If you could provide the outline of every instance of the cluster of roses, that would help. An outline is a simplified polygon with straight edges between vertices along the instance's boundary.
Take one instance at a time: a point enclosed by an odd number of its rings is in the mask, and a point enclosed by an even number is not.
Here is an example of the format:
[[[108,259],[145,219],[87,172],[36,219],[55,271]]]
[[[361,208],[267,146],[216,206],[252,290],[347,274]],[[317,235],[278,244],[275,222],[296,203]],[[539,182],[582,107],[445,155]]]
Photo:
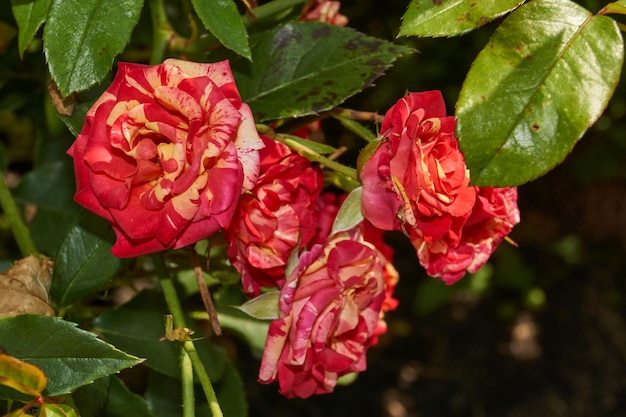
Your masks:
[[[204,65],[171,59],[158,66],[120,63],[113,83],[88,112],[83,129],[68,153],[74,158],[77,187],[75,201],[109,221],[118,238],[111,252],[122,258],[189,246],[223,230],[232,263],[241,274],[244,293],[256,297],[264,287],[279,287],[279,317],[271,323],[258,379],[265,383],[278,380],[283,395],[303,397],[332,391],[339,377],[366,369],[365,352],[385,330],[384,314],[398,305],[391,293],[399,277],[392,264],[393,250],[382,241],[383,230],[399,230],[409,236],[427,273],[451,283],[468,271],[477,271],[519,219],[515,188],[499,189],[470,187],[468,171],[454,136],[454,118],[448,117],[439,92],[411,93],[397,102],[385,116],[379,139],[368,146],[359,161],[364,219],[347,230],[333,231],[331,226],[344,196],[324,191],[323,170],[278,141],[258,134],[250,109],[241,99],[227,61]]]

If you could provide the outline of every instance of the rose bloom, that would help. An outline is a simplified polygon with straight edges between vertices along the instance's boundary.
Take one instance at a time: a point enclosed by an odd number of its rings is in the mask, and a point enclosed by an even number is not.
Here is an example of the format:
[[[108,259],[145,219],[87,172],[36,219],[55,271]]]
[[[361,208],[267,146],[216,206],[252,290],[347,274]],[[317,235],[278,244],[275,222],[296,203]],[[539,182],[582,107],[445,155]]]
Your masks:
[[[299,20],[306,21],[317,21],[336,26],[346,26],[349,22],[348,18],[340,13],[339,12],[341,5],[341,1],[319,0],[313,0],[306,5]]]
[[[364,215],[374,226],[384,230],[398,230],[419,229],[425,234],[436,239],[446,234],[453,225],[453,218],[467,215],[474,205],[476,193],[475,187],[469,186],[469,173],[454,135],[455,118],[446,116],[445,104],[439,91],[431,91],[420,93],[410,93],[395,104],[386,114],[381,126],[382,141],[361,169],[361,179],[363,183],[363,194],[362,207]]]
[[[429,275],[440,278],[450,284],[461,278],[466,271],[474,272],[482,266],[504,237],[519,220],[516,204],[516,190],[500,191],[470,186],[469,172],[454,135],[455,119],[447,116],[444,102],[439,91],[411,93],[397,102],[385,115],[381,128],[382,140],[361,167],[361,177],[363,184],[362,210],[365,217],[376,227],[386,230],[400,230],[410,237],[419,259]]]
[[[240,99],[228,62],[204,64],[168,59],[162,64],[154,66],[126,63],[119,64],[117,73],[111,85],[87,113],[83,129],[68,152],[73,157],[77,183],[76,202],[109,221],[118,238],[111,252],[118,257],[131,257],[172,248],[180,248],[206,238],[223,227],[230,221],[240,195],[254,186],[260,165],[258,151],[263,145],[256,131],[250,108]]]
[[[314,206],[323,186],[323,175],[320,169],[312,167],[308,160],[292,151],[289,147],[268,137],[261,136],[266,147],[260,151],[261,162],[259,179],[253,189],[242,195],[230,225],[225,229],[225,237],[228,243],[228,254],[233,264],[241,274],[244,292],[251,296],[258,295],[261,286],[282,286],[285,280],[285,267],[291,252],[299,246],[303,247],[313,238],[316,228],[313,215]]]
[[[385,293],[383,274],[383,263],[377,249],[363,239],[360,227],[331,236],[325,245],[314,245],[311,250],[303,253],[297,266],[281,290],[279,305],[280,317],[270,324],[259,375],[259,382],[268,383],[278,380],[280,391],[284,396],[305,398],[312,395],[331,392],[342,375],[366,370],[366,350],[371,344],[377,327]]]
[[[384,241],[384,231],[376,228],[368,221],[364,220],[360,226],[363,234],[364,240],[372,244],[377,250],[383,266],[383,278],[385,285],[385,297],[383,301],[376,329],[372,339],[372,345],[377,345],[379,337],[387,332],[387,323],[385,317],[386,313],[396,310],[400,302],[393,297],[394,292],[399,279],[399,274],[393,264],[394,253],[394,249]]]
[[[464,276],[465,272],[473,273],[479,270],[486,262],[493,252],[520,220],[520,215],[517,205],[517,188],[510,188],[476,187],[477,193],[476,203],[470,213],[464,218],[461,233],[457,235],[451,232],[439,239],[433,240],[413,232],[411,238],[421,264],[425,266],[429,275],[439,277],[448,284],[452,284]]]

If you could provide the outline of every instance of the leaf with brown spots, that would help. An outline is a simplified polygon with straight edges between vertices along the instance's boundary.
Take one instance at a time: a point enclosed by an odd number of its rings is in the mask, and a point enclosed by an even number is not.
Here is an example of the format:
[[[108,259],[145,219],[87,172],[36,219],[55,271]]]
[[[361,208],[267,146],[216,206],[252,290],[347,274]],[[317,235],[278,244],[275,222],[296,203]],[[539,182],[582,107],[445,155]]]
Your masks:
[[[624,55],[623,41],[616,22],[607,16],[594,15],[580,6],[568,0],[533,0],[515,11],[504,21],[474,62],[461,90],[456,107],[457,133],[470,173],[472,182],[476,185],[514,186],[519,185],[543,175],[563,160],[587,129],[600,117],[613,93],[619,79]]]
[[[349,97],[372,85],[400,56],[413,52],[412,49],[368,36],[349,28],[333,26],[317,22],[293,22],[256,36],[251,40],[252,62],[241,59],[231,61],[238,88],[243,98],[251,107],[257,121],[306,116],[334,108]]]

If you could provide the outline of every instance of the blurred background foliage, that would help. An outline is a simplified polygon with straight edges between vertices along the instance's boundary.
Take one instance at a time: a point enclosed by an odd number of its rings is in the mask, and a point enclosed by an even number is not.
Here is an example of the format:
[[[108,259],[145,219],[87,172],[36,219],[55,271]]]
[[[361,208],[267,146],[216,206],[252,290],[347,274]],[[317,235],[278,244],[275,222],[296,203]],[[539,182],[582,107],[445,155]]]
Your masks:
[[[542,178],[518,188],[522,221],[510,235],[518,247],[504,242],[485,268],[450,287],[423,274],[413,249],[402,236],[390,234],[388,240],[396,249],[395,264],[402,276],[396,294],[401,307],[388,316],[389,332],[369,354],[368,369],[348,387],[339,387],[334,394],[305,400],[287,400],[279,396],[275,387],[257,384],[258,360],[235,336],[219,339],[244,377],[252,416],[341,416],[350,415],[404,417],[465,416],[555,417],[626,416],[626,84],[621,81],[604,115],[587,133],[564,163]],[[34,40],[20,61],[16,45],[16,30],[9,1],[1,1],[0,14],[0,165],[25,211],[39,250],[53,255],[77,212],[68,209],[74,190],[71,160],[64,154],[74,138],[56,114],[47,90],[48,77],[39,39]],[[470,64],[498,25],[497,21],[467,35],[449,39],[397,39],[398,43],[414,47],[419,52],[401,59],[372,88],[350,99],[344,107],[383,112],[407,91],[442,90],[451,113]],[[370,35],[389,40],[395,39],[407,0],[343,0],[341,10],[350,20],[350,25]],[[151,35],[146,7],[132,38],[135,48],[121,54],[136,61],[149,57],[147,47]],[[0,216],[0,266],[7,266],[20,254],[4,219]],[[323,124],[326,141],[358,149],[359,140],[330,119]],[[578,3],[595,12],[609,2],[582,0]],[[167,3],[183,25],[185,15],[174,0]],[[357,151],[343,155],[347,163]],[[132,372],[126,375],[132,388]]]

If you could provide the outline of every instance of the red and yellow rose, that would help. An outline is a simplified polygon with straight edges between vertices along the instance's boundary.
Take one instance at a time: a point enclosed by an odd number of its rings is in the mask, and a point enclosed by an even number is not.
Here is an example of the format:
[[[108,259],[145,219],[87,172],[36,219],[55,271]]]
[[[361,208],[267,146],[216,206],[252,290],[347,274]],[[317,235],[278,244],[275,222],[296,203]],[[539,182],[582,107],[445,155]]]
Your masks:
[[[385,284],[383,274],[383,261],[379,252],[374,246],[363,239],[360,227],[331,236],[325,245],[314,245],[311,250],[303,253],[297,266],[281,289],[279,305],[280,317],[270,324],[258,380],[263,383],[278,381],[281,393],[286,396],[306,398],[312,395],[331,392],[342,375],[366,370],[366,351],[373,341],[385,295]]]
[[[73,157],[77,184],[75,199],[78,203],[109,221],[118,237],[112,251],[116,256],[129,257],[189,245],[207,237],[228,224],[241,194],[254,186],[259,172],[259,151],[263,146],[256,130],[250,109],[241,99],[227,61],[205,64],[169,59],[162,64],[154,66],[126,63],[120,63],[115,78],[110,86],[88,112],[82,131],[68,152]]]
[[[314,168],[308,160],[292,151],[288,147],[265,136],[261,136],[266,147],[260,151],[261,160],[259,177],[255,186],[241,197],[231,223],[225,231],[225,238],[229,245],[228,254],[233,264],[241,274],[244,292],[251,296],[258,295],[261,286],[282,287],[285,280],[285,267],[292,251],[308,244],[315,234],[316,226],[313,215],[316,202],[323,186],[323,176],[320,168]]]

